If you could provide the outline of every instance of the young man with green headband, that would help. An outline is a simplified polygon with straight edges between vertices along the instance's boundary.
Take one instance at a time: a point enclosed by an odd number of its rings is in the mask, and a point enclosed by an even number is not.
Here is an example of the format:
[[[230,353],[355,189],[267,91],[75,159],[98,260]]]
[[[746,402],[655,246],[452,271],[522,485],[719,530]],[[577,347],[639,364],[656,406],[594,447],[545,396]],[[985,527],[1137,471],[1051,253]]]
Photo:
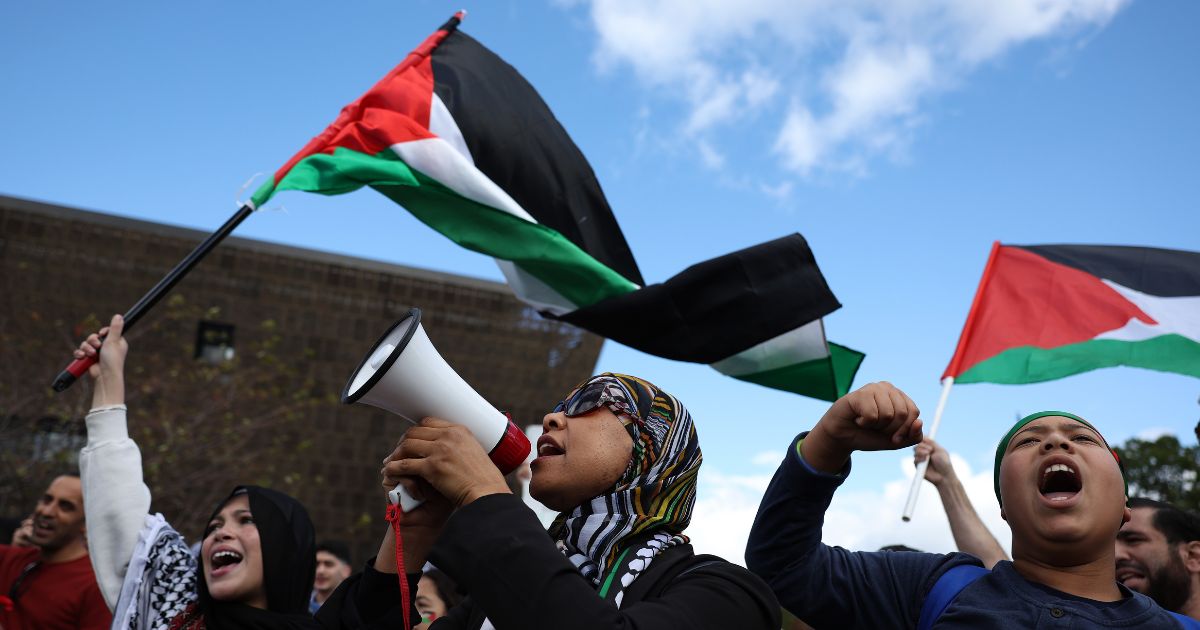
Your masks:
[[[850,455],[859,450],[895,450],[916,444],[922,438],[918,407],[902,391],[887,383],[874,383],[838,399],[812,430],[797,437],[766,492],[747,543],[747,566],[770,584],[784,608],[815,627],[868,628],[1084,628],[1096,627],[1157,628],[1189,627],[1149,599],[1122,586],[1115,580],[1114,539],[1122,524],[1129,519],[1123,475],[1111,449],[1091,424],[1069,413],[1047,412],[1022,418],[997,446],[995,470],[997,497],[1013,534],[1013,561],[1000,561],[991,572],[983,569],[978,559],[966,554],[854,552],[821,544],[822,519],[834,492],[850,473]]]

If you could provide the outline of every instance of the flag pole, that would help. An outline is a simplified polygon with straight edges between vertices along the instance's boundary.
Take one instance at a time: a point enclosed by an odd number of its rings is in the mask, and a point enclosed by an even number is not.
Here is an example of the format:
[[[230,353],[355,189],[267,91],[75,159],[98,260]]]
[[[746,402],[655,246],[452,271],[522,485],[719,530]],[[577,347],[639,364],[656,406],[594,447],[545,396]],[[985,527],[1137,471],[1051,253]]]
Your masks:
[[[928,464],[931,458],[928,458],[916,465],[916,470],[902,516],[903,522],[910,522]],[[954,376],[948,376],[943,379],[943,387],[935,411],[934,418],[929,430],[925,435],[933,439],[939,427],[951,388],[954,382]]]
[[[943,389],[936,408],[933,422],[926,434],[929,438],[933,438],[938,430],[948,396],[956,375],[961,375],[961,363],[968,344],[983,297],[1002,244],[998,240],[993,242],[981,279],[974,296],[962,331],[954,353],[943,377]],[[929,459],[916,466],[916,471],[902,516],[904,522],[910,521],[913,513],[921,484],[924,479]]]
[[[124,314],[124,330],[127,331],[194,267],[201,260],[209,253],[255,210],[253,202],[246,203],[216,231],[211,234],[179,263]],[[86,357],[72,361],[57,377],[51,385],[56,392],[65,391],[96,362],[96,357]]]

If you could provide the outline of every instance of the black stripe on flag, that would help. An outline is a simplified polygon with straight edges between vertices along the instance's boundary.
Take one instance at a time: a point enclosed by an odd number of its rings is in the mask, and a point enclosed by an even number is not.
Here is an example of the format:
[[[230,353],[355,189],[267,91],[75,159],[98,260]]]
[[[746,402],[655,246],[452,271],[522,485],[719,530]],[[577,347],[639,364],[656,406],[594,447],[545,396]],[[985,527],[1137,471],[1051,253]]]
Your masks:
[[[643,351],[669,359],[710,364],[823,317],[841,306],[826,282],[803,236],[795,234],[693,265],[667,281],[607,299],[557,318]]]
[[[1086,245],[1054,245],[1015,246],[1037,254],[1053,262],[1069,266],[1146,294],[1163,297],[1200,296],[1200,253],[1190,251],[1130,246]]]
[[[645,283],[589,163],[533,87],[515,69],[465,33],[456,30],[435,49],[432,59],[436,93],[447,107],[463,135],[477,168],[504,190],[541,224],[555,230],[600,262],[639,286]]]

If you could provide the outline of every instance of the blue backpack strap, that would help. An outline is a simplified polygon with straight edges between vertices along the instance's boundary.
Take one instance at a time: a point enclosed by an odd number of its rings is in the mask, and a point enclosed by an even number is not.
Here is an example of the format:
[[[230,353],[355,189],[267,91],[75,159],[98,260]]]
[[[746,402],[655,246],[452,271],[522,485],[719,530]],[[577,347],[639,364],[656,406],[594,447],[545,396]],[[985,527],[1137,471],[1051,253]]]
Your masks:
[[[976,580],[991,572],[987,569],[974,565],[958,565],[946,571],[935,583],[924,601],[916,629],[921,630],[931,630],[934,623],[962,590]],[[1200,630],[1200,622],[1179,613],[1168,611],[1180,624],[1184,630]]]
[[[941,575],[931,588],[923,603],[916,630],[931,630],[934,623],[963,589],[976,580],[991,572],[982,566],[964,564],[953,567]]]

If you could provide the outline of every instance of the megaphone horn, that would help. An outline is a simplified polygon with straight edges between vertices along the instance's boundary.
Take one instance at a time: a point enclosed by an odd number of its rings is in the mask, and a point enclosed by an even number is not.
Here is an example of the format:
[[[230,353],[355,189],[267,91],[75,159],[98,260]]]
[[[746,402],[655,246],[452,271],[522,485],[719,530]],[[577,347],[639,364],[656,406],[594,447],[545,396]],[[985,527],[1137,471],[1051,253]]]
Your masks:
[[[466,426],[500,471],[506,474],[517,468],[527,457],[531,449],[530,442],[523,432],[460,377],[435,349],[421,324],[421,310],[414,307],[382,335],[351,376],[342,394],[342,404],[361,403],[380,408],[402,417],[414,424],[424,417],[437,417]],[[422,503],[410,496],[400,485],[388,495],[390,500],[407,512]]]

